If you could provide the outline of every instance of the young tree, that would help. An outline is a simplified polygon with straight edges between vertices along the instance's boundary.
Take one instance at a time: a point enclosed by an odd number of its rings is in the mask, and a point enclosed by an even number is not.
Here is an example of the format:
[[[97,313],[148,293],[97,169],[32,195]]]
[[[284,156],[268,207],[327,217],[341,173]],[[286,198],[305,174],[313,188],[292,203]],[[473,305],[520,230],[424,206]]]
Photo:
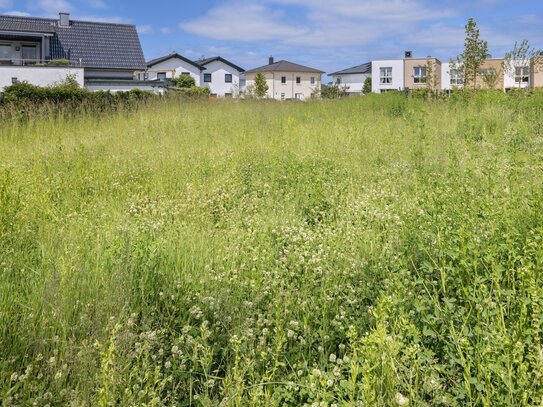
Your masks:
[[[480,39],[480,33],[474,18],[469,18],[465,27],[465,32],[466,36],[464,46],[464,50],[451,65],[461,76],[464,82],[464,86],[468,87],[471,84],[475,89],[476,85],[476,81],[479,69],[490,56],[488,49],[488,45],[487,41]]]
[[[372,91],[372,79],[371,77],[367,77],[364,82],[363,87],[363,93],[366,94],[371,93]]]
[[[260,72],[258,72],[255,77],[254,94],[255,92],[256,97],[261,98],[265,97],[269,88],[267,84],[265,76]]]
[[[329,85],[323,85],[321,89],[320,96],[324,99],[338,99],[344,97],[348,95],[348,86],[342,86],[338,83],[334,83]]]
[[[514,78],[517,76],[522,77],[531,70],[538,73],[543,67],[543,51],[533,48],[527,39],[523,39],[520,43],[516,42],[513,49],[505,54],[505,57],[503,63],[503,69],[506,74]],[[522,85],[522,80],[516,81],[519,87]]]

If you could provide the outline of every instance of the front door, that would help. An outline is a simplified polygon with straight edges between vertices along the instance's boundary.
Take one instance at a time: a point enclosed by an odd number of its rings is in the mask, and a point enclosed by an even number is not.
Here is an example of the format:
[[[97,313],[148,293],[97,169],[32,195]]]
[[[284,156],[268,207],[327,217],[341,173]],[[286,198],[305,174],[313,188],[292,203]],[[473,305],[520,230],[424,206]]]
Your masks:
[[[37,47],[34,45],[23,45],[22,48],[22,59],[23,65],[25,65],[34,64],[38,62],[37,57]]]

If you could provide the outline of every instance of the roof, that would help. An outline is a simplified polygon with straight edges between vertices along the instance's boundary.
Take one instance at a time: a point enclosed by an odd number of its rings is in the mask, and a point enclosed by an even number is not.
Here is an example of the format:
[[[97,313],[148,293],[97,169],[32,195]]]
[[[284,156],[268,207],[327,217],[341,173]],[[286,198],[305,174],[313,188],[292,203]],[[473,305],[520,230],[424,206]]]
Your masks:
[[[188,63],[196,67],[201,70],[202,70],[206,69],[201,65],[175,52],[152,60],[151,60],[147,62],[147,67],[151,67],[157,64],[173,58],[176,58]]]
[[[287,61],[283,60],[267,65],[246,71],[246,73],[269,72],[307,72],[324,74],[325,72],[312,68]]]
[[[330,76],[348,74],[371,74],[372,65],[371,62],[368,62],[363,64],[359,65],[343,70],[329,74]]]
[[[122,69],[133,70],[146,68],[145,59],[135,25],[70,20],[70,26],[66,27],[58,26],[58,19],[50,19],[30,17],[0,15],[0,32],[5,31],[32,32],[37,33],[52,34],[50,46],[52,59],[69,59],[73,61],[81,61],[84,68]]]
[[[210,63],[217,61],[223,62],[224,64],[228,65],[237,70],[240,72],[244,72],[246,71],[242,68],[223,58],[219,56],[208,58],[203,58],[196,61],[200,65],[204,66]]]

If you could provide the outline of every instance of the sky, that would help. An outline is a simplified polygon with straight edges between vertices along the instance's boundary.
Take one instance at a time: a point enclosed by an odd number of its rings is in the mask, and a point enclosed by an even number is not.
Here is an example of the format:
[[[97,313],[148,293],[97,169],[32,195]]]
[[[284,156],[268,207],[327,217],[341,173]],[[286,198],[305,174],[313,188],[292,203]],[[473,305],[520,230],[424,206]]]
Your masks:
[[[231,0],[170,1],[127,0],[0,0],[0,13],[49,17],[57,17],[59,11],[70,12],[73,19],[136,24],[144,52],[148,60],[176,51],[190,59],[219,55],[248,70],[266,64],[271,54],[278,60],[283,59],[320,69],[329,73],[379,58],[402,58],[404,50],[412,50],[414,57],[435,56],[446,62],[462,51],[466,19],[473,17],[477,22],[483,39],[487,39],[492,57],[500,57],[514,46],[515,42],[527,38],[537,49],[543,49],[543,0],[526,0],[519,2],[508,0]]]

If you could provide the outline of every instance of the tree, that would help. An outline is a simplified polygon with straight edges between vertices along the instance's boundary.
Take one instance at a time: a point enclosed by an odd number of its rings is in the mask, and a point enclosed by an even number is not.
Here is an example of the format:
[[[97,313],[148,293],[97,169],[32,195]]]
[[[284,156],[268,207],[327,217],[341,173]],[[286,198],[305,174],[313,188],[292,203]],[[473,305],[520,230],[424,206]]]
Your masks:
[[[269,88],[267,84],[265,76],[262,73],[258,72],[255,77],[255,82],[254,91],[255,95],[259,98],[262,98],[266,96]]]
[[[463,79],[465,87],[468,87],[471,83],[475,89],[476,85],[476,81],[479,70],[483,64],[490,56],[488,49],[488,45],[487,41],[480,39],[480,33],[474,18],[469,18],[465,27],[465,32],[466,36],[464,46],[464,51],[458,56],[456,60],[451,63],[451,67],[458,72]]]
[[[181,75],[181,76],[174,78],[171,79],[173,86],[179,88],[191,88],[195,86],[195,80],[192,76],[188,75]]]
[[[533,48],[527,39],[523,39],[520,43],[516,42],[513,49],[505,54],[505,57],[503,63],[503,69],[506,74],[514,78],[518,76],[521,78],[524,76],[528,76],[530,69],[535,72],[539,72],[539,70],[543,69],[543,51]],[[516,82],[520,88],[522,83],[522,79]]]
[[[363,87],[363,92],[364,94],[371,93],[372,91],[372,79],[371,77],[367,77],[364,82]]]
[[[483,71],[482,74],[483,80],[486,85],[489,89],[494,89],[497,85],[499,81],[500,72],[494,68],[490,68]]]

